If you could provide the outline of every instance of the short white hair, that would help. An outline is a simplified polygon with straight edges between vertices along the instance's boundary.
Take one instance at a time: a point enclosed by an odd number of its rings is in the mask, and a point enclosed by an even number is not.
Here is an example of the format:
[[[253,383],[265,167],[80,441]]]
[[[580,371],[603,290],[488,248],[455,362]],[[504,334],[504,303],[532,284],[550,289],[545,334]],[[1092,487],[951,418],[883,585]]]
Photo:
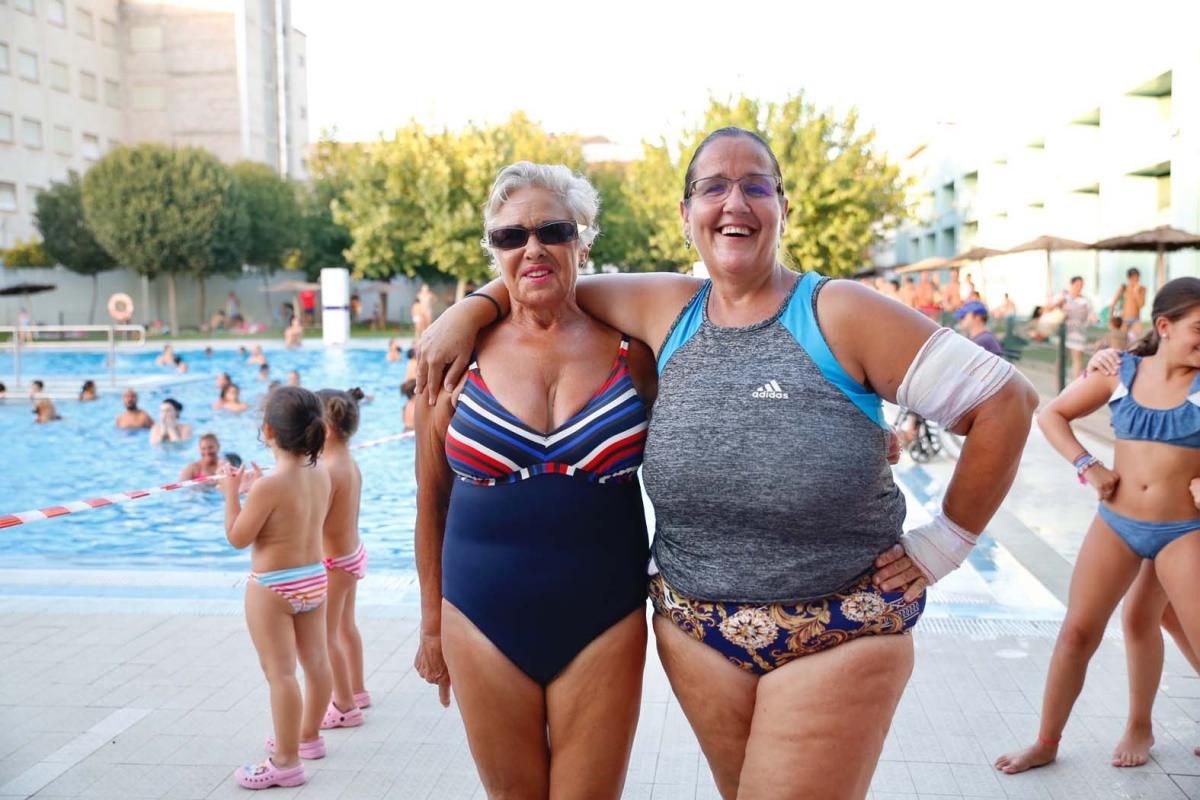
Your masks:
[[[507,200],[518,190],[531,187],[545,189],[559,196],[565,204],[572,219],[580,225],[580,240],[584,246],[590,246],[599,232],[597,220],[600,202],[599,193],[586,178],[562,164],[537,164],[527,161],[521,161],[510,165],[501,170],[494,183],[484,209],[484,226],[486,231]],[[482,242],[486,249],[490,250],[485,232]]]

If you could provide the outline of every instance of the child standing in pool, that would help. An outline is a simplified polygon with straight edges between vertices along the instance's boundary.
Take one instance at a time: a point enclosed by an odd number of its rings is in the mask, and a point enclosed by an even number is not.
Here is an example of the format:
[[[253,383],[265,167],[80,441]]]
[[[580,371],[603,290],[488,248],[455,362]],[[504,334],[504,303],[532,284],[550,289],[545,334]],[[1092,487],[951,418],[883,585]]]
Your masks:
[[[1073,461],[1079,479],[1095,488],[1101,503],[1075,563],[1066,615],[1052,656],[1037,740],[1029,748],[997,758],[996,768],[1011,774],[1052,762],[1073,705],[1082,689],[1088,664],[1101,641],[1109,617],[1146,562],[1151,563],[1163,591],[1160,610],[1170,603],[1193,650],[1200,646],[1200,599],[1195,590],[1195,577],[1200,568],[1200,517],[1192,487],[1200,472],[1200,278],[1184,277],[1167,282],[1154,301],[1151,332],[1122,355],[1117,376],[1094,373],[1073,383],[1041,412],[1037,420],[1050,443],[1066,458]],[[1073,434],[1069,423],[1094,411],[1108,402],[1116,441],[1112,470],[1086,451]],[[1149,740],[1124,746],[1148,753]],[[1113,758],[1120,765],[1134,765],[1132,758]]]
[[[358,402],[365,396],[359,388],[347,391],[325,389],[317,392],[324,405],[326,424],[325,448],[320,459],[331,477],[332,495],[323,533],[324,563],[327,570],[329,593],[326,613],[328,650],[333,672],[333,694],[322,722],[321,728],[351,727],[361,725],[364,718],[362,710],[371,704],[370,694],[365,690],[362,641],[355,619],[357,582],[366,576],[367,554],[359,537],[358,522],[362,480],[360,471],[349,450],[349,440],[357,430],[359,422]]]
[[[324,605],[327,589],[325,569],[322,563],[321,531],[329,508],[331,485],[328,471],[316,462],[326,439],[322,403],[313,393],[297,387],[280,388],[268,396],[260,435],[277,459],[271,474],[265,477],[256,464],[253,469],[224,467],[222,486],[226,501],[225,525],[228,541],[239,549],[252,545],[252,569],[245,596],[246,623],[269,685],[274,735],[267,740],[268,757],[260,763],[239,767],[234,776],[240,785],[249,789],[301,785],[306,779],[301,758],[322,758],[326,751],[319,730],[323,711],[331,693],[332,677],[327,653]],[[297,658],[304,669],[308,704],[303,703],[296,675]],[[244,508],[239,501],[239,491],[247,493]]]

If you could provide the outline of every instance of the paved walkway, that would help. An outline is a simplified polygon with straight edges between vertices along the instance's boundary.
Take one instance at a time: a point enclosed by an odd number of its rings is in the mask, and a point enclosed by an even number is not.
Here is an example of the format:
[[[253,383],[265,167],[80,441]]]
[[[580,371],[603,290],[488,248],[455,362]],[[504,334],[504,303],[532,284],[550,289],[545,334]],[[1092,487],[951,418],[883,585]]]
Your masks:
[[[0,798],[218,798],[247,796],[229,777],[234,766],[260,757],[263,737],[270,730],[266,691],[241,619],[233,615],[65,614],[4,611],[0,624]],[[1200,798],[1200,760],[1191,753],[1200,709],[1200,682],[1172,652],[1155,712],[1159,739],[1152,763],[1135,771],[1107,767],[1107,756],[1123,724],[1125,685],[1123,654],[1118,640],[1106,641],[1096,659],[1057,765],[1016,777],[998,775],[989,764],[997,754],[1034,738],[1041,690],[1056,627],[1054,623],[936,617],[922,622],[917,637],[917,666],[886,745],[870,796],[879,800],[905,798]],[[378,617],[364,620],[370,689],[376,702],[362,728],[328,732],[329,758],[309,764],[310,782],[302,788],[271,791],[272,797],[414,800],[482,797],[457,712],[439,707],[434,691],[410,669],[417,640],[414,619]],[[641,718],[625,798],[717,798],[693,735],[670,693],[656,658],[650,656]]]
[[[1200,681],[1171,645],[1155,713],[1158,740],[1151,763],[1137,770],[1108,767],[1108,756],[1123,727],[1127,693],[1124,656],[1118,630],[1111,629],[1095,660],[1056,765],[1017,776],[1002,776],[990,767],[995,756],[1035,738],[1040,699],[1071,565],[1095,501],[1074,483],[1070,470],[1034,432],[1015,489],[967,567],[931,591],[930,609],[915,635],[917,662],[871,788],[874,800],[931,798],[1152,799],[1200,798],[1200,761],[1191,750],[1200,739]],[[110,579],[99,589],[53,591],[63,577],[50,574],[40,581],[26,570],[21,587],[9,582],[0,603],[0,798],[206,798],[249,797],[229,777],[235,765],[260,758],[269,723],[266,689],[231,588],[203,603],[119,591],[120,579]],[[308,764],[311,781],[301,788],[270,791],[275,798],[370,800],[483,798],[457,712],[439,707],[435,693],[411,669],[417,638],[410,577],[376,575],[408,602],[367,605],[362,622],[373,706],[362,728],[328,732],[329,758]],[[652,651],[625,798],[718,798],[697,745]],[[919,467],[904,462],[898,471],[916,517],[933,505],[953,466],[938,460]],[[1103,457],[1105,442],[1088,442]]]

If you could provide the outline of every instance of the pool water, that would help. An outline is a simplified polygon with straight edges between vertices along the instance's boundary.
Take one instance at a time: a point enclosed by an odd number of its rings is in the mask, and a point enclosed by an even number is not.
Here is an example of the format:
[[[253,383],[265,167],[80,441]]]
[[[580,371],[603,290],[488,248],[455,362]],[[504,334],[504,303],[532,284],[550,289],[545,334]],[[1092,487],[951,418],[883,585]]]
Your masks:
[[[184,404],[182,420],[191,424],[195,435],[186,443],[150,446],[149,432],[116,430],[113,420],[122,409],[120,376],[172,374],[172,370],[154,365],[157,349],[141,352],[120,351],[117,362],[118,387],[108,386],[107,353],[26,351],[22,357],[22,373],[26,386],[31,379],[94,378],[101,389],[98,402],[56,401],[62,420],[53,424],[35,425],[29,406],[18,401],[0,405],[0,440],[4,446],[0,488],[0,515],[170,483],[177,480],[183,467],[198,458],[198,436],[211,431],[219,437],[222,452],[232,451],[266,468],[274,459],[258,438],[259,406],[268,384],[257,379],[258,365],[247,365],[236,349],[215,351],[211,358],[199,350],[177,349],[191,368],[177,383],[139,393],[139,405],[157,419],[160,402],[169,395]],[[224,538],[222,495],[212,489],[183,489],[114,506],[0,530],[0,551],[9,567],[59,567],[114,570],[198,570],[245,571],[250,552],[234,550]],[[299,370],[303,386],[311,389],[360,387],[375,399],[361,407],[361,426],[352,444],[401,432],[403,402],[398,389],[405,372],[405,362],[387,363],[385,349],[309,347],[294,351],[266,349],[271,378],[286,382],[288,370]],[[363,474],[360,532],[370,553],[372,569],[413,569],[412,529],[416,511],[412,439],[354,451]],[[239,415],[210,408],[218,393],[214,381],[221,371],[229,372],[251,410]],[[11,354],[0,355],[0,377],[14,373]]]

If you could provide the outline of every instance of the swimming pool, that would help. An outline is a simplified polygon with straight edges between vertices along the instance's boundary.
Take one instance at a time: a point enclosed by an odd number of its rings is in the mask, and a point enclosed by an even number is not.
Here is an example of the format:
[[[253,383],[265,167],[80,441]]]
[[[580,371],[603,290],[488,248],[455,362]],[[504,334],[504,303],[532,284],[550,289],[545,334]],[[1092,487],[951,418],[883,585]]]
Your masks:
[[[198,435],[210,431],[219,436],[222,452],[233,451],[266,467],[273,457],[257,439],[259,416],[255,410],[268,385],[235,349],[215,350],[211,357],[199,349],[176,348],[191,368],[177,383],[138,393],[140,405],[155,417],[162,398],[174,397],[184,405],[182,419],[194,427],[190,443],[150,446],[147,431],[121,431],[112,423],[122,409],[120,375],[172,374],[170,370],[153,365],[157,349],[118,352],[118,389],[107,386],[107,353],[27,351],[22,355],[22,374],[26,384],[34,378],[95,378],[100,386],[100,400],[91,403],[57,402],[61,422],[36,426],[27,403],[0,404],[0,439],[4,444],[4,465],[0,487],[0,515],[173,482],[184,466],[197,458]],[[249,566],[249,550],[237,551],[224,540],[222,497],[213,490],[185,489],[116,506],[0,530],[0,550],[9,566],[120,570],[198,570],[243,571]],[[362,347],[344,349],[309,347],[300,350],[266,349],[272,379],[286,380],[288,370],[299,370],[303,385],[311,389],[362,387],[375,400],[362,406],[362,422],[354,441],[365,441],[401,432],[402,402],[398,387],[404,376],[405,362],[387,363],[385,350]],[[412,440],[404,440],[355,451],[364,476],[360,528],[374,568],[408,570],[413,568],[412,526],[416,514]],[[215,376],[228,371],[251,409],[240,415],[211,409],[217,395]],[[12,355],[0,353],[0,376],[13,374]]]

